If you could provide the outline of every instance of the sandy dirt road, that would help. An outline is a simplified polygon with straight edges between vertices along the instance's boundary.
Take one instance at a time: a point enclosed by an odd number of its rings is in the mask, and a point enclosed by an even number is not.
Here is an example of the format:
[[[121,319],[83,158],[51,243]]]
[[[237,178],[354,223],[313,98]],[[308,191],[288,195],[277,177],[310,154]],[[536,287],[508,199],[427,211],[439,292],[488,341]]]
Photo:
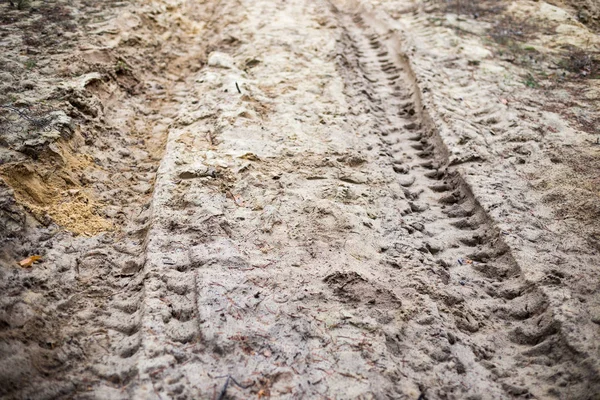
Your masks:
[[[160,57],[148,41],[138,63],[169,64],[136,76],[145,89],[124,89],[122,84],[95,79],[82,85],[101,104],[103,123],[121,130],[114,138],[88,145],[90,153],[105,166],[95,188],[102,204],[109,203],[117,230],[74,236],[63,231],[34,239],[44,250],[43,268],[4,274],[4,305],[0,395],[10,398],[147,399],[303,398],[476,399],[536,398],[593,399],[599,394],[597,323],[584,318],[581,296],[566,310],[570,291],[578,288],[559,270],[550,275],[530,261],[540,257],[536,247],[516,249],[498,215],[492,213],[468,169],[494,180],[477,157],[457,163],[436,123],[402,43],[401,32],[361,3],[318,0],[221,0],[196,3],[148,1],[137,15],[130,9],[97,30],[111,40],[82,52],[100,62],[111,42],[134,40],[136,30],[146,41],[156,34]],[[598,257],[592,251],[585,260],[591,270]],[[543,246],[554,247],[562,239],[550,236]],[[149,15],[163,30],[147,28]],[[589,304],[596,298],[594,291],[582,294]]]

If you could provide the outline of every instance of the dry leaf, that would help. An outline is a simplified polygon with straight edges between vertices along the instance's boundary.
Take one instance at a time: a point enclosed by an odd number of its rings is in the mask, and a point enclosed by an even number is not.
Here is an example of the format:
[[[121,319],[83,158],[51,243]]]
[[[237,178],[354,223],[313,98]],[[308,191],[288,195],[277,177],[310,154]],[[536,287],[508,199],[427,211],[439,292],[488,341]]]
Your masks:
[[[238,158],[249,160],[252,161],[260,161],[260,158],[256,155],[253,153],[248,152]]]
[[[34,255],[24,259],[19,262],[19,265],[24,268],[28,268],[32,266],[33,263],[39,260],[41,260],[42,257],[38,255]]]
[[[260,390],[257,395],[258,397],[258,399],[262,399],[264,397],[270,397],[270,393],[267,388],[266,390],[264,388]]]

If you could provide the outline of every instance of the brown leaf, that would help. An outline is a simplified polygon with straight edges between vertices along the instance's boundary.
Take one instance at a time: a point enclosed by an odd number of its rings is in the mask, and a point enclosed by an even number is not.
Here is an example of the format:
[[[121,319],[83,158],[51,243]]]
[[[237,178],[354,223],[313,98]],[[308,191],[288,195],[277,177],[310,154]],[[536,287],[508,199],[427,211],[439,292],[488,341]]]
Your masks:
[[[256,155],[253,153],[248,152],[238,158],[249,160],[252,161],[260,161],[260,158]]]
[[[264,397],[270,397],[270,393],[269,389],[268,389],[262,388],[264,389],[260,389],[260,390],[257,394],[257,396],[259,400],[263,398]]]
[[[24,268],[28,268],[32,266],[33,263],[39,260],[41,260],[42,257],[38,255],[34,255],[24,259],[19,262],[19,265]]]

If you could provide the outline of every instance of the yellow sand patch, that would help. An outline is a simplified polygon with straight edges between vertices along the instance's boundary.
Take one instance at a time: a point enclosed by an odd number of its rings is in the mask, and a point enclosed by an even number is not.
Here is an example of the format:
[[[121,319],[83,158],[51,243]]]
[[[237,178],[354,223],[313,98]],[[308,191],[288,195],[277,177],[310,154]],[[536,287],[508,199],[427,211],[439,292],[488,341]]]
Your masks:
[[[77,234],[93,235],[113,228],[111,222],[101,216],[101,204],[95,201],[91,193],[80,185],[78,176],[85,169],[94,166],[88,156],[73,154],[66,143],[54,143],[49,153],[45,154],[36,162],[28,163],[10,164],[0,167],[0,175],[14,191],[16,200],[30,211],[39,219],[49,217],[58,225]]]

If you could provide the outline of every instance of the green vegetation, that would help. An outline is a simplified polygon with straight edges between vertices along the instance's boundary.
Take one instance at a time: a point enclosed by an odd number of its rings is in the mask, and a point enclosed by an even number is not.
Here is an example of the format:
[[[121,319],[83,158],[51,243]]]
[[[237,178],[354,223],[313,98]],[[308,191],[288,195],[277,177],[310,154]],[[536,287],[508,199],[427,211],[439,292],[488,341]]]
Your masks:
[[[26,69],[30,70],[34,68],[37,64],[35,60],[33,59],[28,59],[25,63],[25,65]]]
[[[528,74],[524,83],[527,87],[533,88],[537,88],[539,85],[537,81],[535,79],[532,74]]]

